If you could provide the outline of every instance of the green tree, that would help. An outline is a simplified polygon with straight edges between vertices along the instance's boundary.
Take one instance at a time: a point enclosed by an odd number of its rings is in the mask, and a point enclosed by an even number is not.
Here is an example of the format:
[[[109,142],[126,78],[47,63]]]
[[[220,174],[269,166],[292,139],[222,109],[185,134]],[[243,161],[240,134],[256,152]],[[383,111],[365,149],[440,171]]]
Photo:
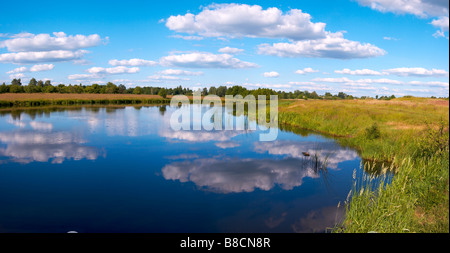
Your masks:
[[[42,88],[42,92],[47,93],[56,93],[58,91],[56,87],[52,86],[47,86]]]
[[[51,81],[50,80],[46,80],[44,86],[51,86]]]
[[[28,86],[37,86],[37,82],[35,78],[31,78],[29,82]]]
[[[243,97],[247,96],[249,92],[248,91],[245,87],[239,86],[234,86],[226,90],[226,95],[231,95],[235,96],[238,95],[242,95]]]
[[[167,96],[167,92],[165,88],[162,88],[158,93],[158,95],[164,98],[168,97]]]
[[[310,94],[310,98],[315,99],[320,99],[320,96],[314,91]]]
[[[212,86],[209,88],[209,90],[208,94],[215,95],[217,94],[217,90],[216,87]]]
[[[20,77],[19,79],[13,79],[11,83],[11,85],[16,85],[21,86],[22,85]]]
[[[112,82],[108,82],[106,85],[106,89],[105,93],[110,94],[117,94],[119,92],[119,88],[113,83]]]
[[[3,81],[3,83],[0,87],[0,93],[5,93],[9,92],[9,88]]]
[[[21,85],[13,84],[14,85],[10,85],[9,90],[9,92],[14,93],[23,93],[24,91],[23,87]]]
[[[40,80],[37,82],[37,86],[40,87],[44,87],[44,82],[41,80]]]
[[[125,86],[122,84],[121,83],[118,87],[118,92],[119,94],[123,94],[126,93],[127,89],[126,86]]]
[[[220,97],[224,97],[226,95],[228,88],[225,86],[221,86],[217,88],[216,95],[218,95]]]
[[[342,99],[346,99],[348,95],[343,92],[339,92],[338,95],[338,97]]]
[[[142,94],[142,88],[139,86],[138,86],[134,88],[133,93],[134,94]]]

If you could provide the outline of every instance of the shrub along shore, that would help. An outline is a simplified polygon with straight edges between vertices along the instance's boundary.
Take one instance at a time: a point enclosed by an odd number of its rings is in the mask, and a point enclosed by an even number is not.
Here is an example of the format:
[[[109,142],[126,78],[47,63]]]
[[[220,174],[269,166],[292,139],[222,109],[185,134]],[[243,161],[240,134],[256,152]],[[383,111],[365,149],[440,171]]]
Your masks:
[[[372,175],[364,175],[355,178],[355,185],[345,202],[338,204],[346,208],[346,219],[332,230],[336,232],[359,232],[366,233],[371,231],[395,233],[416,232],[449,232],[449,99],[438,99],[406,97],[388,100],[370,99],[340,99],[279,100],[279,126],[291,126],[314,131],[334,137],[341,144],[358,150],[362,158],[369,162],[365,164],[364,171],[371,171],[371,167],[381,163],[390,164],[381,168],[382,173],[392,169],[395,174],[390,184],[384,185]],[[39,106],[92,105],[126,105],[165,104],[170,103],[170,99],[154,95],[112,94],[25,94],[0,94],[0,108],[8,108]]]

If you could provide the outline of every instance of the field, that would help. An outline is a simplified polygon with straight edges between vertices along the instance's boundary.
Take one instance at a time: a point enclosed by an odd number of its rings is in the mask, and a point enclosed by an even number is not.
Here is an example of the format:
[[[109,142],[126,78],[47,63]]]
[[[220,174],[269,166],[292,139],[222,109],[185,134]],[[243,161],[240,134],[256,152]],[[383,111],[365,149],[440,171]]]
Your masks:
[[[334,232],[348,232],[365,233],[369,232],[396,233],[417,232],[421,233],[440,232],[449,232],[449,100],[418,98],[400,98],[389,101],[369,100],[344,100],[336,101],[318,100],[284,101],[280,102],[280,124],[292,125],[335,136],[338,142],[358,150],[362,158],[369,161],[364,166],[364,172],[374,171],[372,175],[355,175],[355,185],[345,203],[346,217],[344,223],[335,228]],[[384,185],[382,179],[387,171],[391,171],[395,174],[390,184]],[[380,169],[375,170],[374,166],[384,164]]]

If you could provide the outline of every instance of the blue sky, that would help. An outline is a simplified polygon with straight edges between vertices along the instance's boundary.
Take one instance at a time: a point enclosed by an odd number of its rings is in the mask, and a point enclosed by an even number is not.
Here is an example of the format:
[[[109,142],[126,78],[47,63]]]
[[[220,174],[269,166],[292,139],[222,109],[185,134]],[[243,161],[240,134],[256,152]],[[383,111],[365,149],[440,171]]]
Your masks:
[[[57,1],[8,1],[1,4],[4,11],[0,17],[0,82],[9,83],[12,78],[21,78],[25,84],[32,77],[52,80],[52,84],[87,84],[112,82],[129,86],[149,86],[172,87],[179,85],[193,88],[226,85],[240,85],[250,88],[266,87],[284,91],[303,90],[335,93],[342,91],[358,96],[392,95],[449,96],[449,67],[448,0],[377,0],[279,1],[131,1],[80,1],[69,3]]]

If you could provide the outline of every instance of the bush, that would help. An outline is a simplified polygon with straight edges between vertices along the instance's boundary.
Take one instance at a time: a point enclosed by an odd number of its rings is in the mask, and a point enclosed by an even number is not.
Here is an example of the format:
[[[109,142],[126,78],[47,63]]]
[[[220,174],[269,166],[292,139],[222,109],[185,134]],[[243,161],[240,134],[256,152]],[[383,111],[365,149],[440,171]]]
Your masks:
[[[423,135],[419,138],[417,142],[417,146],[416,157],[430,157],[434,155],[442,155],[443,152],[448,152],[449,146],[449,135],[448,128],[446,129],[445,125],[442,121],[438,128],[432,127],[428,125],[427,129]]]
[[[377,123],[374,123],[372,126],[366,129],[366,137],[371,140],[376,139],[378,139],[381,135],[379,128]]]

